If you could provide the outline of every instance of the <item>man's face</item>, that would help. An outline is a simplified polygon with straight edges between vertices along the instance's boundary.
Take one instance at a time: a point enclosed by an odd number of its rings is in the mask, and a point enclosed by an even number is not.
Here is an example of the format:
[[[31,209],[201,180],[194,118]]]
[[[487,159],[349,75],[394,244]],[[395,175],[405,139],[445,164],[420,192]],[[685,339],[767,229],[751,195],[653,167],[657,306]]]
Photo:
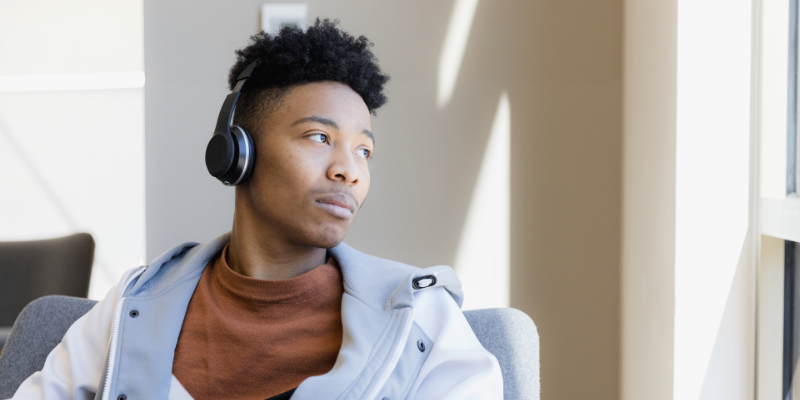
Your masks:
[[[249,200],[247,213],[258,220],[270,232],[296,245],[325,248],[333,247],[342,241],[367,195],[370,183],[368,163],[374,146],[371,131],[371,119],[367,106],[359,95],[346,85],[334,82],[318,82],[296,86],[283,96],[279,106],[267,116],[253,134],[256,151],[256,162],[251,180],[241,188]]]

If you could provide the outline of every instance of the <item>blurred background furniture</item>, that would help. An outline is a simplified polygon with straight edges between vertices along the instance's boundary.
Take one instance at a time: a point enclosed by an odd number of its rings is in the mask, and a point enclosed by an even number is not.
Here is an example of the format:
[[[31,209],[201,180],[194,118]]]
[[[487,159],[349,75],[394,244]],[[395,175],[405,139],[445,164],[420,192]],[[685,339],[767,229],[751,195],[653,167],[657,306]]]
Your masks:
[[[87,298],[92,268],[95,244],[91,235],[87,233],[78,233],[60,238],[30,241],[0,242],[0,350],[4,347],[12,325],[25,306],[40,297],[50,295],[61,295]]]
[[[91,300],[60,296],[49,296],[36,300],[25,307],[14,324],[6,348],[0,355],[0,398],[10,398],[19,386],[28,376],[41,369],[49,352],[59,343],[72,323],[86,313],[96,302]],[[505,400],[540,400],[539,367],[539,339],[536,327],[531,319],[519,310],[502,308],[465,311],[465,315],[475,333],[485,348],[497,357],[503,374]]]

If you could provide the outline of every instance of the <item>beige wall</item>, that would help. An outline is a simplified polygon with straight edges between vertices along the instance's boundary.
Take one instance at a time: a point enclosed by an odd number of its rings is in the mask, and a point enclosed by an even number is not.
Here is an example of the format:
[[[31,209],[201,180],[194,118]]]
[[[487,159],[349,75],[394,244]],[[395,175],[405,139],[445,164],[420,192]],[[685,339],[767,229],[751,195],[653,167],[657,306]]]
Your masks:
[[[673,398],[674,280],[675,252],[675,183],[677,67],[677,0],[638,1],[627,0],[625,4],[624,77],[624,105],[622,225],[622,321],[621,398],[625,400],[643,399],[666,400]]]
[[[548,1],[532,3],[527,12],[518,11],[518,18],[528,21],[516,35],[522,43],[513,46],[521,58],[512,75],[516,92],[511,92],[512,120],[511,304],[532,316],[541,333],[542,393],[543,399],[617,399],[619,395],[619,281],[621,160],[622,1]]]
[[[502,1],[480,0],[451,103],[441,110],[436,106],[438,60],[454,1],[416,1],[395,2],[354,0],[332,2],[308,0],[309,14],[341,18],[343,29],[372,38],[382,67],[393,77],[387,89],[390,102],[373,120],[377,155],[372,165],[373,183],[369,197],[346,242],[366,252],[421,266],[452,264],[500,94],[508,91],[511,111],[511,305],[530,314],[541,334],[542,396],[546,399],[615,399],[619,398],[620,330],[620,278],[623,1]],[[236,0],[223,2],[145,1],[146,136],[147,142],[147,254],[150,258],[181,241],[205,241],[230,228],[233,193],[206,174],[202,154],[224,95],[226,71],[234,59],[233,50],[243,46],[258,27],[260,0]]]

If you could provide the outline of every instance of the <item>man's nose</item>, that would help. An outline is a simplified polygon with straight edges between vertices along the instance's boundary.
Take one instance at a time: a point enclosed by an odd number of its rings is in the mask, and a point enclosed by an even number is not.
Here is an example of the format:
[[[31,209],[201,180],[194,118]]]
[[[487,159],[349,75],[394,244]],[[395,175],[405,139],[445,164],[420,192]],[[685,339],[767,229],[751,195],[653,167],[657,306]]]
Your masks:
[[[348,146],[339,145],[334,147],[330,166],[329,166],[327,174],[329,179],[342,182],[352,186],[358,183],[359,175],[354,153],[350,151]]]

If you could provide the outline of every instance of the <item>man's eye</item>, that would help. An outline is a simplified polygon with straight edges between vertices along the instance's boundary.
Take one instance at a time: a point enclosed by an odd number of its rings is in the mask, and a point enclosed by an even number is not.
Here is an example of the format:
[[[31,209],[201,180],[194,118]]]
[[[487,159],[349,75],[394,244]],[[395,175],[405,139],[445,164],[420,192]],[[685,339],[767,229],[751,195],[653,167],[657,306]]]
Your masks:
[[[371,158],[372,152],[368,149],[362,148],[357,150],[357,154],[361,157],[367,160],[368,160]]]
[[[308,138],[319,143],[326,143],[330,140],[328,140],[328,135],[323,133],[314,133],[316,134],[309,135]]]

